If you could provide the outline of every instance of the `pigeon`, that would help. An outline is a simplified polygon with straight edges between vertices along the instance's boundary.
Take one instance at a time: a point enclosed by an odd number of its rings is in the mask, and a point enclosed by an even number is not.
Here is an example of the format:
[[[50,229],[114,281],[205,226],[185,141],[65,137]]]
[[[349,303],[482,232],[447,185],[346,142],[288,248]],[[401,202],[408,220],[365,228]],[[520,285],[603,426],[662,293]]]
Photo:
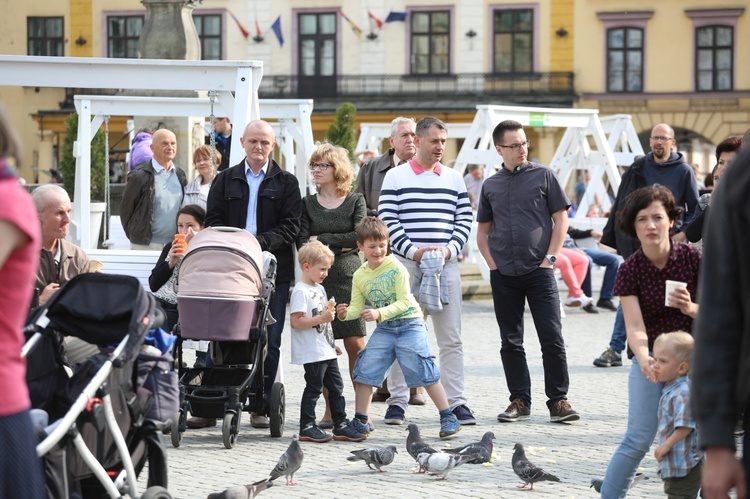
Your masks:
[[[207,499],[253,499],[261,492],[273,486],[270,478],[269,478],[256,482],[251,485],[239,486],[230,487],[222,492],[209,494]]]
[[[468,444],[464,446],[452,449],[445,449],[444,452],[452,454],[459,454],[469,456],[474,456],[474,458],[466,462],[469,464],[480,464],[490,462],[493,448],[493,441],[495,437],[493,432],[487,431],[479,442]]]
[[[472,457],[458,454],[448,454],[439,452],[431,454],[424,452],[418,455],[417,460],[421,468],[431,473],[443,477],[439,479],[443,481],[453,469],[467,462]]]
[[[302,450],[299,445],[298,434],[292,435],[292,441],[288,448],[280,457],[276,465],[270,474],[270,480],[272,481],[284,475],[287,480],[287,485],[297,485],[293,480],[294,473],[298,471],[301,466],[304,455]]]
[[[629,488],[630,490],[634,487],[642,480],[646,480],[649,478],[645,474],[641,472],[637,472]],[[597,493],[600,493],[603,483],[603,478],[592,478],[590,488],[594,488]]]
[[[533,484],[540,481],[561,481],[555,476],[547,473],[542,469],[537,467],[526,458],[524,448],[522,444],[516,443],[514,447],[514,453],[512,459],[512,467],[517,476],[526,483],[518,488],[526,488],[527,485],[531,485],[530,490],[534,490]]]
[[[392,445],[387,447],[375,446],[360,450],[351,451],[352,456],[347,457],[347,461],[354,461],[363,460],[367,464],[368,468],[373,469],[373,465],[381,472],[385,472],[380,468],[392,463],[397,452],[397,447]]]
[[[409,433],[406,442],[406,448],[411,457],[416,461],[419,454],[422,453],[426,453],[430,454],[440,452],[422,440],[419,428],[416,424],[410,423],[407,428]],[[423,473],[426,471],[420,465],[418,473]]]

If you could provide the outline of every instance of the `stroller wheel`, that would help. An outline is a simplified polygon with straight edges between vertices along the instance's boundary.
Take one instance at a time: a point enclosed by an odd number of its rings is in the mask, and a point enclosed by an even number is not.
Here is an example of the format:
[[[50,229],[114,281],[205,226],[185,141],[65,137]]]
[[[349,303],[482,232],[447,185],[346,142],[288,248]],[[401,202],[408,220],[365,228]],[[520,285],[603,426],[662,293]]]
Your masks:
[[[285,414],[285,394],[284,385],[279,382],[275,382],[272,387],[269,406],[269,419],[271,436],[278,438],[283,435]]]
[[[171,419],[171,423],[170,434],[171,440],[173,447],[177,448],[180,446],[182,439],[182,433],[179,428],[180,420],[181,416],[183,412],[179,410]]]
[[[224,417],[222,427],[222,432],[224,447],[231,450],[235,444],[239,426],[240,413],[227,412]]]
[[[154,487],[149,487],[141,497],[141,499],[172,499],[173,496],[164,488],[160,486],[152,486]]]

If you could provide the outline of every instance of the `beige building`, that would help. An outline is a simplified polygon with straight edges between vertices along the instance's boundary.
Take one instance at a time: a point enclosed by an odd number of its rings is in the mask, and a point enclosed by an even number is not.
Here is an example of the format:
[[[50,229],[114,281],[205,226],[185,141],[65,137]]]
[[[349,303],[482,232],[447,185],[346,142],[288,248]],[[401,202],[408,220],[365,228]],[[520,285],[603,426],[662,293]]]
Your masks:
[[[750,20],[741,1],[669,0],[656,4],[640,0],[549,0],[527,1],[481,0],[408,0],[384,5],[364,0],[285,0],[245,2],[220,0],[195,5],[193,13],[205,58],[263,60],[262,98],[314,98],[316,107],[312,118],[316,141],[322,139],[338,105],[348,100],[358,107],[358,122],[387,122],[399,114],[419,118],[430,113],[450,123],[471,122],[476,104],[490,104],[600,108],[601,114],[632,113],[637,132],[647,135],[652,125],[665,120],[676,127],[680,149],[706,170],[711,167],[710,153],[715,144],[730,134],[743,133],[750,121],[750,70],[740,63],[737,47],[750,46]],[[138,0],[72,0],[52,3],[39,0],[27,0],[0,18],[0,53],[106,57],[135,57],[146,10]],[[47,181],[38,171],[54,166],[62,140],[62,120],[70,110],[75,89],[24,88],[0,87],[0,97],[8,105],[26,144],[26,180]],[[531,157],[549,163],[563,130],[538,128],[527,131],[534,144]],[[124,118],[112,121],[112,136],[127,133]],[[445,160],[455,157],[460,141],[452,140]],[[283,46],[271,27],[276,26],[284,41]],[[114,149],[128,149],[126,138]]]

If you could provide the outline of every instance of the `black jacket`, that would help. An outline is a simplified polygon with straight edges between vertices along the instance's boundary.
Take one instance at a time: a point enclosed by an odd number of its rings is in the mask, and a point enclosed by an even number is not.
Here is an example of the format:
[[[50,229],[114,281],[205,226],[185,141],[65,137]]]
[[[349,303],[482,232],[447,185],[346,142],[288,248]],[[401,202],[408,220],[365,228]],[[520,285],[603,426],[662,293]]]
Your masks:
[[[256,237],[263,251],[269,251],[275,255],[278,264],[277,277],[278,282],[289,282],[294,278],[295,270],[293,248],[299,232],[302,209],[301,195],[297,178],[291,173],[281,169],[275,161],[270,160],[270,165],[260,186],[256,211],[257,233]],[[206,226],[226,226],[245,228],[248,214],[249,187],[245,175],[245,159],[241,163],[219,173],[212,185],[208,196]]]
[[[701,447],[716,446],[735,448],[734,429],[737,409],[750,403],[750,259],[747,252],[750,247],[750,205],[747,201],[747,195],[750,190],[750,148],[735,159],[712,196],[711,209],[707,216],[703,248],[704,254],[699,283],[700,310],[693,327],[695,340],[693,363],[691,367],[693,413],[699,428],[699,439]],[[746,430],[750,430],[746,413]]]
[[[128,174],[120,209],[121,222],[126,235],[132,244],[146,245],[151,243],[154,216],[153,212],[155,200],[154,178],[155,172],[150,158],[136,167],[133,171]],[[186,174],[173,163],[173,167],[184,192],[187,181]]]
[[[625,200],[629,194],[639,188],[648,186],[642,172],[645,164],[645,157],[641,157],[634,162],[627,171],[623,174],[618,192],[615,200],[611,208],[607,222],[603,230],[603,234],[600,242],[605,245],[617,250],[617,253],[626,259],[641,247],[638,240],[631,238],[623,233],[617,225],[617,212],[623,208]]]

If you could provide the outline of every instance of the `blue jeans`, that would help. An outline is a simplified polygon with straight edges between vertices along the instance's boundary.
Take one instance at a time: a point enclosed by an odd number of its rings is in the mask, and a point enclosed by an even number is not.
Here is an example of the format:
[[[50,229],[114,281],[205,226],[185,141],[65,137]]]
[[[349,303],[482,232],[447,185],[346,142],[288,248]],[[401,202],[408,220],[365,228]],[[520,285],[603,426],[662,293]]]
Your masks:
[[[649,381],[644,377],[637,359],[633,357],[628,380],[628,419],[626,432],[610,461],[603,482],[601,497],[607,499],[617,499],[625,497],[639,465],[653,442],[657,432],[658,422],[658,407],[664,384],[656,384]]]
[[[440,372],[430,352],[426,336],[427,331],[424,322],[421,318],[389,320],[378,324],[365,348],[359,352],[353,373],[354,382],[372,386],[380,387],[393,363],[397,359],[408,387],[413,388],[432,385],[440,381]]]
[[[584,248],[583,250],[586,254],[591,262],[597,265],[605,267],[605,272],[600,293],[600,299],[612,299],[617,271],[620,264],[620,259],[617,255],[599,250]],[[591,272],[589,267],[589,271],[582,285],[582,289],[587,296],[592,297]]]
[[[521,399],[527,407],[531,407],[531,382],[523,344],[524,338],[524,316],[525,302],[528,301],[542,351],[546,393],[549,407],[554,403],[566,398],[569,386],[569,379],[565,346],[561,330],[561,323],[559,293],[553,269],[538,268],[528,274],[520,276],[506,276],[495,270],[490,271],[490,278],[496,319],[500,329],[501,339],[501,357],[511,401]]]
[[[626,346],[626,330],[624,318],[621,305],[618,305],[615,317],[615,320],[609,346],[609,348],[618,353],[623,351]]]

